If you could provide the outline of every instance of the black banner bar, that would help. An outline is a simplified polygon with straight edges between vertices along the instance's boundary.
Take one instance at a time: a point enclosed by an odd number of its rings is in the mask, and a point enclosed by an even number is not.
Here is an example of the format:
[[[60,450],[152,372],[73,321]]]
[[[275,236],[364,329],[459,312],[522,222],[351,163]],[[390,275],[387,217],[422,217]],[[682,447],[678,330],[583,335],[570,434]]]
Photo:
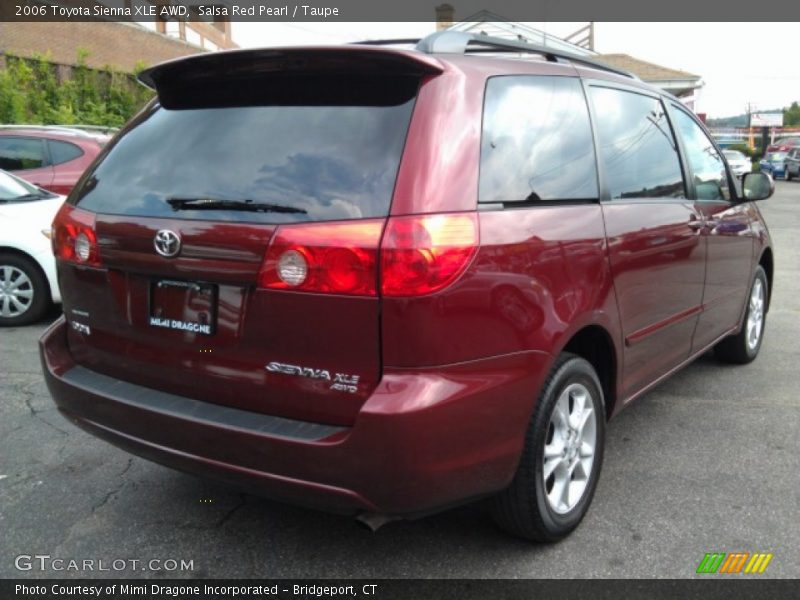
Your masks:
[[[740,21],[747,22],[775,20],[778,14],[782,21],[800,20],[800,3],[789,0],[780,0],[768,10],[759,9],[751,0],[728,0],[724,3],[675,0],[668,2],[643,2],[639,0],[497,0],[406,0],[386,2],[375,0],[271,0],[259,2],[249,0],[87,0],[3,0],[0,7],[0,21],[47,21],[58,22],[107,20],[114,21],[139,21],[168,20],[201,21],[225,20],[239,22],[430,22],[436,21],[437,7],[449,5],[452,11],[444,7],[455,23],[488,11],[490,16],[476,20],[545,21],[652,21],[668,22],[689,21]],[[676,29],[676,43],[680,43],[680,30]]]
[[[760,597],[774,599],[797,598],[798,581],[734,577],[710,576],[702,579],[682,580],[390,580],[385,579],[331,580],[128,580],[124,579],[92,580],[81,579],[45,580],[0,580],[0,597],[4,600],[74,600],[92,598],[100,600],[136,600],[144,598],[156,600],[193,600],[263,599],[300,600],[322,599],[399,600],[434,599],[440,600],[557,598],[561,600],[584,599],[612,600],[641,598],[693,600],[751,598]]]

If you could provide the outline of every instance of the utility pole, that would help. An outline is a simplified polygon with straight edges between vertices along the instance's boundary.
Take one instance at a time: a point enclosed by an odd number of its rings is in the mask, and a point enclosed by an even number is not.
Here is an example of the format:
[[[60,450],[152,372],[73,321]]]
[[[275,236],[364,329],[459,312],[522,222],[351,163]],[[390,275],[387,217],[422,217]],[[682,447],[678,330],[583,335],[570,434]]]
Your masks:
[[[754,149],[754,137],[752,129],[752,112],[753,106],[751,102],[748,102],[746,106],[747,121],[748,135],[748,146],[751,151],[755,150]]]

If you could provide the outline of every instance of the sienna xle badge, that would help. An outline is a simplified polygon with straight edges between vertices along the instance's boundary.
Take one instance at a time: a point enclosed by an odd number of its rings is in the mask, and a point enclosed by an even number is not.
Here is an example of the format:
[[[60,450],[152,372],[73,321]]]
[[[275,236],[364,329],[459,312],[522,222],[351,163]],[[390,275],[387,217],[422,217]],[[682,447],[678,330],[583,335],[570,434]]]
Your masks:
[[[747,172],[739,185],[705,127],[678,100],[622,72],[550,49],[444,31],[405,49],[383,44],[239,51],[192,56],[147,69],[139,77],[158,97],[130,122],[83,177],[56,218],[53,237],[65,314],[41,338],[46,381],[60,411],[84,429],[126,450],[165,465],[223,480],[278,499],[359,517],[374,527],[392,517],[415,517],[488,496],[500,527],[530,540],[555,541],[569,534],[587,513],[601,472],[606,421],[652,386],[712,347],[724,359],[743,364],[756,358],[764,333],[774,267],[769,234],[755,202],[773,193],[769,175]],[[533,60],[505,59],[504,53],[529,55]]]

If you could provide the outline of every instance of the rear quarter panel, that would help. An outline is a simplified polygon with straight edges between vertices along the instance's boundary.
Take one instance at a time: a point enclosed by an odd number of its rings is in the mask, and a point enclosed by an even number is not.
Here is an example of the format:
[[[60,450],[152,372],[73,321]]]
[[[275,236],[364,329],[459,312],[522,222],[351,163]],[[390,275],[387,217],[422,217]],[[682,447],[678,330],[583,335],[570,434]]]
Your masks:
[[[545,352],[551,355],[558,353],[572,334],[591,324],[602,325],[618,340],[618,326],[612,281],[607,262],[605,236],[601,208],[597,203],[484,212],[480,213],[480,248],[471,265],[459,280],[442,292],[418,298],[384,298],[383,311],[384,365],[392,367],[429,367],[529,351]]]

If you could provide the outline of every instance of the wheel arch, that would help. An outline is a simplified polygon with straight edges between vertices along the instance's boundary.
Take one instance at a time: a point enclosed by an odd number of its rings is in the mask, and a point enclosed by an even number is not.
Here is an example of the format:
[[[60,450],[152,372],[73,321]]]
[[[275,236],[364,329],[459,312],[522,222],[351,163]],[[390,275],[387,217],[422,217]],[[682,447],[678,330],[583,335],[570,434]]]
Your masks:
[[[768,311],[771,303],[772,292],[774,276],[774,261],[772,249],[770,247],[766,247],[763,251],[759,260],[758,263],[765,271],[767,278],[767,302],[766,311]]]
[[[588,361],[596,371],[602,385],[605,402],[606,419],[608,420],[614,413],[616,407],[617,397],[618,366],[619,362],[616,349],[611,334],[602,325],[592,324],[584,327],[573,334],[565,343],[561,351],[574,354]]]

